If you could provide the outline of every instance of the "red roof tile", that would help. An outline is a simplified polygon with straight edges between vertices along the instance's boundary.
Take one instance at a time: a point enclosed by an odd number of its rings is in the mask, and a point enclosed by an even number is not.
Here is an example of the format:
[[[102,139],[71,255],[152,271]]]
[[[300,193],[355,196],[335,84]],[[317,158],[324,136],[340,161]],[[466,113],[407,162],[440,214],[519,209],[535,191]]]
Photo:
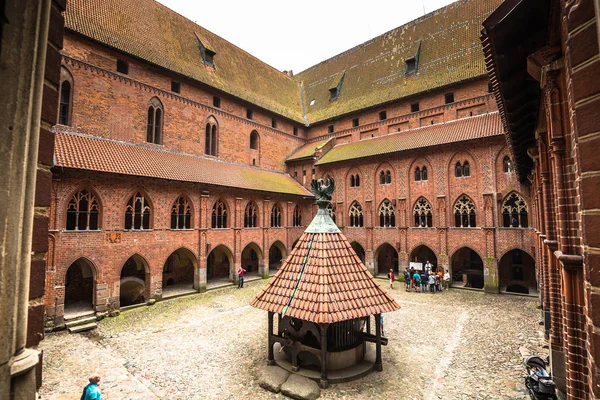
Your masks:
[[[180,154],[122,142],[72,133],[56,132],[55,147],[55,165],[62,167],[171,180],[200,183],[269,192],[306,196],[311,196],[310,192],[288,175],[194,156]]]

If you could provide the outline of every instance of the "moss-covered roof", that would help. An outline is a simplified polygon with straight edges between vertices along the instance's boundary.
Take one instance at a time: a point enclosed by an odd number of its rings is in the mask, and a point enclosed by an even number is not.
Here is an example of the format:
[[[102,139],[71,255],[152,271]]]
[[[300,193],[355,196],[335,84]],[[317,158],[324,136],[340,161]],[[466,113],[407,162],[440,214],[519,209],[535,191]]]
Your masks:
[[[341,115],[458,82],[485,75],[486,69],[479,36],[482,27],[481,23],[503,0],[461,0],[397,28],[312,67],[296,75],[294,79],[303,83],[308,120],[311,124]],[[343,86],[336,101],[329,101],[329,87],[345,71]],[[416,56],[420,45],[418,59],[418,73],[406,77],[406,59]],[[309,106],[313,99],[315,105]]]
[[[332,138],[328,138],[323,140],[315,142],[311,142],[306,144],[302,146],[298,149],[289,157],[288,157],[286,161],[294,161],[314,157],[316,151],[324,147],[328,143],[332,140]]]
[[[68,0],[65,16],[66,28],[109,46],[208,85],[293,120],[303,122],[300,93],[297,82],[220,37],[153,0],[126,1],[122,0]],[[210,50],[216,53],[214,57],[214,68],[204,65],[198,43],[198,39]]]

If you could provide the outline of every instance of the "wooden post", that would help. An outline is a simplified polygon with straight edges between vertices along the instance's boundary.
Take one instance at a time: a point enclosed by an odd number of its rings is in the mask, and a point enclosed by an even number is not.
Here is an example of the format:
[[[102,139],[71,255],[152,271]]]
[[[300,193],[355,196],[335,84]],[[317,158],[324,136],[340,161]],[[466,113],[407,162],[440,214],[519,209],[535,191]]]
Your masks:
[[[321,375],[320,384],[321,388],[328,388],[327,367],[327,332],[328,324],[320,324],[321,336]]]
[[[268,365],[275,365],[274,357],[273,344],[272,338],[273,334],[273,317],[274,313],[272,312],[268,312]]]
[[[370,334],[371,332],[371,316],[368,316],[366,322],[366,326],[367,334]]]
[[[382,366],[381,347],[381,314],[375,314],[376,336],[376,351],[375,370],[379,371],[383,370]]]

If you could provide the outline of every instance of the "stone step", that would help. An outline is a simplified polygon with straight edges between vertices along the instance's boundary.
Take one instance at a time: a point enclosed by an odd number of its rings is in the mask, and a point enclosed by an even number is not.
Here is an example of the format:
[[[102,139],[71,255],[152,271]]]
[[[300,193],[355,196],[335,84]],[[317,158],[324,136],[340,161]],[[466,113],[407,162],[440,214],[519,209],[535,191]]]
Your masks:
[[[79,319],[69,320],[65,321],[65,325],[67,328],[71,328],[75,326],[82,325],[91,324],[89,323],[94,323],[98,320],[94,314],[93,316],[91,316]]]
[[[83,324],[85,325],[79,325],[73,326],[68,328],[69,333],[78,333],[90,330],[97,328],[97,326],[96,322],[92,322],[94,323]]]

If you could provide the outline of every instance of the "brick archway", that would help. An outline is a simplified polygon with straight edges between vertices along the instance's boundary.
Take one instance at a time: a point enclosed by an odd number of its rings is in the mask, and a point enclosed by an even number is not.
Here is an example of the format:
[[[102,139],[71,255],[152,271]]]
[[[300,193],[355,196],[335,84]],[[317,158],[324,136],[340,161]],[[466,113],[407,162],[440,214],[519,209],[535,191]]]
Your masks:
[[[64,319],[71,319],[94,313],[96,304],[96,279],[97,275],[95,266],[90,260],[84,257],[81,257],[71,263],[65,274],[64,281],[65,292],[64,297]]]

